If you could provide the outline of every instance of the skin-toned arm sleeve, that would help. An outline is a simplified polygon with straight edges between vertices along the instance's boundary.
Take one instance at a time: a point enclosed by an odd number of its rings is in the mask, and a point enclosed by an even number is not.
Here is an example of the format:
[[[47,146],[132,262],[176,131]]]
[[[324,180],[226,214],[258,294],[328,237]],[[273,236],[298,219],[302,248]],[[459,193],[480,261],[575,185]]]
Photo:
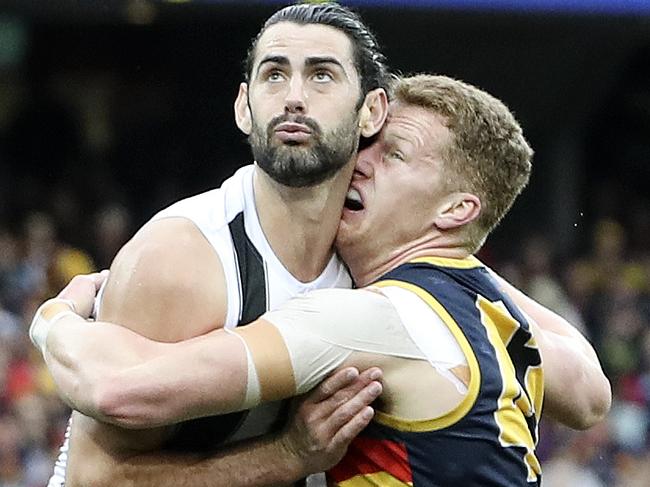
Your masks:
[[[586,338],[574,327],[561,317],[533,300],[493,273],[499,284],[509,296],[532,320],[533,333],[539,346],[543,361],[545,382],[544,413],[555,420],[575,429],[587,429],[603,420],[611,406],[611,386],[603,371],[595,351]]]

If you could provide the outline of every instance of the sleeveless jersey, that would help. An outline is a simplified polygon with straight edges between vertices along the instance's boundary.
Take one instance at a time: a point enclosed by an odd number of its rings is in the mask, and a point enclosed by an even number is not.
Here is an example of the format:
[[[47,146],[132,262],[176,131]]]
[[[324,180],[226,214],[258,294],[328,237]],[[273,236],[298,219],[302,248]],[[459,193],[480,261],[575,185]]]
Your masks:
[[[467,395],[458,407],[439,418],[427,420],[409,420],[377,412],[373,421],[353,442],[342,462],[327,474],[341,487],[373,486],[479,487],[538,486],[541,480],[541,469],[535,454],[543,394],[543,378],[540,355],[526,318],[503,292],[480,262],[473,257],[468,259],[419,258],[400,266],[383,276],[375,286],[400,286],[415,293],[441,317],[460,345],[467,359],[471,374]]]
[[[352,282],[346,267],[334,254],[322,274],[309,283],[300,282],[284,266],[272,250],[262,230],[255,205],[253,181],[255,166],[249,165],[241,168],[218,188],[177,202],[153,216],[152,221],[175,217],[187,218],[193,222],[210,244],[219,257],[223,267],[226,282],[228,306],[225,327],[231,328],[251,322],[268,310],[279,306],[292,297],[318,288],[351,287]],[[227,443],[259,436],[277,430],[284,424],[287,402],[276,402],[262,405],[251,410],[208,418],[201,418],[180,424],[172,439],[166,446],[167,450],[189,452],[211,452]],[[48,487],[60,487],[64,485],[68,446],[68,432]]]

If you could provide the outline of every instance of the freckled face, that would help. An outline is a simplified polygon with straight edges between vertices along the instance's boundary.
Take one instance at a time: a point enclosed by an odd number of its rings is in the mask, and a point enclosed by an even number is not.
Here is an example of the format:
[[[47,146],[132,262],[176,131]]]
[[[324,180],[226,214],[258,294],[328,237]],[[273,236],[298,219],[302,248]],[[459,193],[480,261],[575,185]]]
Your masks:
[[[437,202],[444,194],[444,178],[442,172],[442,151],[451,140],[451,133],[444,125],[441,117],[423,108],[396,102],[391,104],[388,119],[377,139],[369,146],[359,152],[351,185],[351,195],[361,202],[354,205],[346,204],[340,225],[336,244],[342,256],[363,254],[382,255],[425,236],[432,227]]]

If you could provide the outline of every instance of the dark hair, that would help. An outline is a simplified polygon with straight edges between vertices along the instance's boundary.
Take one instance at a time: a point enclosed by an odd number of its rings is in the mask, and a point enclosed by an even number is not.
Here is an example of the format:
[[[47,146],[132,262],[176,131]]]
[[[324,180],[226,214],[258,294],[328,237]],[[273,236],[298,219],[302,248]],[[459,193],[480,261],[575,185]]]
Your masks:
[[[354,63],[359,75],[361,86],[361,92],[363,96],[373,89],[380,88],[387,89],[390,77],[385,62],[385,56],[380,52],[378,43],[375,37],[364,24],[358,15],[349,9],[333,2],[324,3],[305,3],[288,6],[278,11],[266,20],[262,28],[253,41],[247,53],[245,64],[245,80],[249,82],[252,71],[256,48],[260,38],[267,28],[281,22],[290,22],[302,25],[311,24],[320,24],[333,27],[345,33],[352,43]]]

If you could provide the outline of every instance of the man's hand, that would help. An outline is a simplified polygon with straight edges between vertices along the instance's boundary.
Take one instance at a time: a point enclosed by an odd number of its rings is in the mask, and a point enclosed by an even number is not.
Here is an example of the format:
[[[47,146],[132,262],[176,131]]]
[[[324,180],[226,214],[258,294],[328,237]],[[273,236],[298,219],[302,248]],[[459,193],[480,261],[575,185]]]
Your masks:
[[[96,294],[109,274],[107,270],[100,273],[75,276],[71,281],[56,298],[48,300],[39,307],[33,319],[29,329],[29,336],[35,346],[45,355],[45,346],[50,329],[55,322],[67,315],[76,314],[85,320],[91,315]]]
[[[73,278],[63,290],[59,293],[58,298],[70,301],[74,304],[75,312],[83,318],[88,318],[92,314],[95,297],[97,293],[108,276],[109,272],[107,269],[102,272],[84,275],[78,275]]]
[[[325,471],[338,463],[344,455],[350,442],[368,425],[375,412],[370,405],[382,392],[381,378],[382,374],[380,369],[373,367],[359,374],[356,368],[346,368],[335,373],[299,401],[294,416],[288,429],[283,435],[282,443],[289,452],[300,464],[304,470],[304,475]]]

